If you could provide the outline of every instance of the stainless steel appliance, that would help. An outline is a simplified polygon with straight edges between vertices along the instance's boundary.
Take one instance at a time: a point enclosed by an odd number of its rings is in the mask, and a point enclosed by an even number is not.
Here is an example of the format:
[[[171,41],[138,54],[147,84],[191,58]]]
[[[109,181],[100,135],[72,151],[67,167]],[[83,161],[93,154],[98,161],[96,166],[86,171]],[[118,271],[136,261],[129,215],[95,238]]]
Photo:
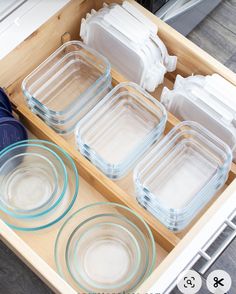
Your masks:
[[[147,1],[143,1],[137,1],[141,4],[154,13],[160,18],[166,22],[178,31],[184,35],[188,34],[223,0],[157,0]]]

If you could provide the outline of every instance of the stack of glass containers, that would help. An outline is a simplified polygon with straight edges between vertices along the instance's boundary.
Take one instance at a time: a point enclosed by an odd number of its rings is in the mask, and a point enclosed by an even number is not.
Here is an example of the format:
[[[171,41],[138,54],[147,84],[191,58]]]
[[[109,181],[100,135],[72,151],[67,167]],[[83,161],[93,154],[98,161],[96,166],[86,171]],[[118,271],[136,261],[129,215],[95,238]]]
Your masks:
[[[116,179],[120,178],[125,175],[140,157],[164,132],[167,116],[164,106],[146,92],[139,86],[133,83],[122,83],[118,85],[105,97],[79,122],[76,128],[76,140],[80,152],[92,162],[96,166],[106,174],[109,178]]]
[[[106,93],[110,90],[111,84],[110,65],[106,58],[102,56],[94,50],[89,48],[81,42],[77,41],[71,41],[66,43],[59,48],[30,74],[24,80],[22,84],[22,89],[26,98],[27,103],[30,109],[40,117],[52,128],[58,133],[64,136],[67,136],[73,133],[76,123],[104,97]]]
[[[134,172],[134,179],[137,197],[138,202],[155,216],[172,231],[179,231],[185,228],[202,208],[210,201],[215,194],[226,182],[231,165],[232,153],[228,145],[206,129],[200,125],[194,122],[185,121],[174,127],[154,149],[139,163]]]
[[[58,146],[48,141],[36,140],[20,141],[12,145],[0,152],[0,218],[4,221],[11,227],[18,230],[27,231],[33,231],[46,228],[58,222],[66,215],[73,205],[78,194],[78,188],[79,182],[78,173],[74,163],[70,156],[62,149]]]

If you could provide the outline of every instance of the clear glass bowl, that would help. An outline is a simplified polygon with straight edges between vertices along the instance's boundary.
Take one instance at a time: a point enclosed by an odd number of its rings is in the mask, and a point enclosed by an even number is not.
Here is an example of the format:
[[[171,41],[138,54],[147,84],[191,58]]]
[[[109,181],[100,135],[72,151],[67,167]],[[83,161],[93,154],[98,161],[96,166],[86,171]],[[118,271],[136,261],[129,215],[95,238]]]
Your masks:
[[[68,176],[66,168],[63,162],[56,152],[45,146],[37,144],[26,144],[18,144],[1,152],[0,157],[0,204],[3,211],[8,214],[18,218],[28,218],[40,216],[48,212],[57,206],[64,196],[68,183]]]
[[[75,133],[77,145],[82,154],[88,158],[91,162],[99,168],[109,177],[113,179],[118,179],[125,175],[140,157],[164,132],[167,116],[165,109],[159,102],[146,92],[139,86],[133,83],[122,83],[117,86],[92,109],[77,125]]]
[[[1,219],[14,229],[24,231],[34,231],[47,228],[47,227],[51,226],[61,220],[69,211],[72,207],[78,195],[79,183],[79,178],[77,170],[73,160],[63,149],[56,145],[50,142],[41,140],[30,140],[26,141],[22,141],[12,145],[7,148],[0,153],[0,160],[5,157],[7,159],[11,158],[11,152],[19,148],[25,148],[25,150],[33,148],[39,148],[46,149],[50,150],[52,154],[56,154],[63,164],[64,165],[67,176],[64,183],[65,187],[60,197],[59,196],[55,197],[55,203],[47,212],[43,211],[37,215],[32,215],[31,212],[27,215],[26,211],[23,215],[9,214],[1,204],[0,217]],[[19,160],[12,165],[12,169],[8,167],[8,171],[13,171],[15,167],[20,170],[21,165],[24,164],[24,158],[20,158]],[[33,169],[32,163],[24,166],[28,169],[29,165]],[[24,181],[18,184],[21,185],[25,188]],[[20,198],[19,189],[17,192]],[[45,182],[49,180],[44,178]],[[58,174],[58,178],[62,175]],[[30,189],[31,188],[31,184],[29,184]],[[32,193],[35,192],[31,189]],[[59,187],[57,185],[57,190]]]
[[[128,208],[124,206],[114,203],[104,202],[89,205],[79,210],[69,217],[60,230],[57,237],[55,245],[55,259],[59,273],[79,292],[82,290],[88,293],[126,293],[138,287],[149,275],[153,269],[156,257],[154,240],[149,228],[142,218]]]
[[[232,153],[228,145],[204,128],[198,124],[193,122],[183,122],[178,125],[168,134],[164,138],[138,165],[134,171],[134,179],[137,195],[137,200],[161,221],[171,230],[178,231],[187,226],[194,217],[210,200],[215,194],[224,184],[227,179],[231,164],[232,158]]]

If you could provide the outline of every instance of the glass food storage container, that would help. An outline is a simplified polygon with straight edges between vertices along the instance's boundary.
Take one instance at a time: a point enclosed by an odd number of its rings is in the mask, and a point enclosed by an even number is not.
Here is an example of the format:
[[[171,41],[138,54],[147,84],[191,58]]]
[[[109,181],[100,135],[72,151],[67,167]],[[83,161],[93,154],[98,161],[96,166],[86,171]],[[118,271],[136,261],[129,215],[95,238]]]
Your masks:
[[[39,116],[50,126],[57,132],[61,134],[65,134],[73,132],[75,126],[78,121],[101,100],[111,87],[111,82],[110,65],[107,59],[81,42],[77,41],[71,41],[64,44],[59,48],[41,64],[28,76],[22,81],[22,89],[28,105],[31,110]]]
[[[167,115],[164,106],[146,92],[139,86],[133,83],[122,83],[117,86],[92,109],[78,124],[75,132],[77,145],[82,154],[87,158],[110,178],[117,179],[125,175],[140,157],[154,142],[160,138],[164,131],[167,119]]]
[[[79,183],[79,176],[73,160],[62,148],[50,142],[41,140],[28,140],[15,143],[0,152],[0,218],[13,229],[24,231],[36,231],[47,228],[60,221],[71,209],[78,195]]]
[[[138,202],[155,216],[172,231],[179,231],[185,228],[195,216],[212,198],[216,193],[226,182],[231,165],[232,153],[228,145],[226,144],[202,126],[194,122],[184,121],[171,130],[136,167],[134,171],[134,180]]]
[[[149,276],[153,269],[156,261],[156,251],[154,238],[149,227],[140,216],[130,209],[117,203],[105,202],[101,202],[86,206],[75,212],[67,219],[60,229],[57,236],[55,244],[55,259],[58,271],[62,277],[72,285],[79,293],[82,289],[85,293],[131,293]]]

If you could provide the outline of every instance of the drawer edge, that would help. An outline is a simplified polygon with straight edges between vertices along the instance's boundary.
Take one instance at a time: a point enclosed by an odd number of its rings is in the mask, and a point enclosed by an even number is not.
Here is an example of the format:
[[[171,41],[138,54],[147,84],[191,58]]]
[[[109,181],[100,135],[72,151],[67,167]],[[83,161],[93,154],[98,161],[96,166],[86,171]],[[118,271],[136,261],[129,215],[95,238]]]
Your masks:
[[[157,293],[165,294],[169,293],[175,285],[179,274],[183,271],[191,268],[196,261],[200,250],[207,244],[209,239],[213,236],[228,217],[235,209],[236,197],[236,180],[234,180],[230,186],[224,191],[221,198],[219,198],[201,219],[197,223],[160,265],[137,291],[137,293]]]
[[[76,294],[77,292],[58,275],[47,263],[28,246],[16,233],[1,220],[0,221],[0,239],[20,258],[36,275],[56,293]]]
[[[42,1],[37,3],[36,4],[34,0],[30,0],[25,4],[18,10],[15,11],[11,17],[15,21],[12,21],[6,25],[7,27],[0,35],[0,47],[2,48],[0,56],[0,60],[4,58],[34,32],[67,4],[68,4],[70,0],[64,0],[58,1],[54,3],[50,3],[50,1]],[[14,38],[11,36],[14,35]]]

